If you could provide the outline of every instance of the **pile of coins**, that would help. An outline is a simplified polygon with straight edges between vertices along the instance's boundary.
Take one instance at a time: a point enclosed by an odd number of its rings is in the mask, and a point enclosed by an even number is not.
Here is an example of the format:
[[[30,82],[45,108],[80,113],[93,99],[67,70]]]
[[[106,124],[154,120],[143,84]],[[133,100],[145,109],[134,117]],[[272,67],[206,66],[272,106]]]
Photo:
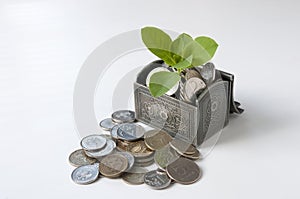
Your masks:
[[[72,172],[71,177],[74,182],[78,184],[89,184],[95,181],[101,176],[109,178],[122,178],[125,182],[135,185],[146,183],[145,184],[155,189],[163,189],[169,186],[173,181],[182,184],[191,184],[199,180],[202,174],[200,167],[193,161],[201,159],[201,155],[195,146],[183,140],[176,137],[174,138],[164,131],[155,129],[146,131],[144,127],[135,122],[135,114],[133,111],[123,110],[112,113],[112,117],[101,121],[99,125],[103,130],[111,132],[108,134],[94,134],[83,138],[80,143],[82,149],[74,151],[69,157],[69,162],[77,168]]]

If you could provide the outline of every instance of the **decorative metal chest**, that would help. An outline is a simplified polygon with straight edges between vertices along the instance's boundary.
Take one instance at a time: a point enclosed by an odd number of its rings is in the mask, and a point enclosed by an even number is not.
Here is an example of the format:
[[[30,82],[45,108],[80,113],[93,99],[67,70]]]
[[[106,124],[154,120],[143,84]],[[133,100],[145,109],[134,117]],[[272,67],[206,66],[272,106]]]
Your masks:
[[[163,66],[163,61],[155,61],[144,67],[138,75],[134,86],[135,108],[137,120],[150,126],[164,130],[173,136],[177,136],[197,146],[201,145],[206,140],[226,126],[228,123],[228,117],[230,113],[242,113],[243,109],[239,108],[240,104],[233,100],[233,91],[234,75],[221,71],[217,71],[217,75],[216,80],[203,91],[193,104],[179,100],[176,96],[170,96],[164,95],[155,99],[150,93],[149,90],[146,86],[146,78],[150,71],[157,67]]]

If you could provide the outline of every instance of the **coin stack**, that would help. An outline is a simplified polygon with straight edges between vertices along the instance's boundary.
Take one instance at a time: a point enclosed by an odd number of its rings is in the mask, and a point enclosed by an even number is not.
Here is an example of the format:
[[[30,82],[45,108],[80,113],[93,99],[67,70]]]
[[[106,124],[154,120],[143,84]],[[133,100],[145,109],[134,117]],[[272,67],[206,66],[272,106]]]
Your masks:
[[[201,155],[195,146],[177,137],[174,138],[164,131],[155,129],[147,131],[135,121],[135,112],[127,110],[122,110],[113,113],[111,118],[102,120],[99,125],[103,130],[110,131],[110,134],[94,134],[83,138],[80,143],[82,149],[77,150],[69,156],[70,163],[77,168],[73,171],[71,176],[73,181],[78,184],[88,184],[96,181],[99,177],[99,172],[103,177],[114,178],[120,177],[127,183],[136,185],[144,183],[154,189],[163,189],[169,186],[172,181],[182,184],[190,184],[195,182],[200,179],[202,173],[199,167],[193,160],[201,159]],[[155,165],[156,169],[148,171],[147,167],[154,167]]]

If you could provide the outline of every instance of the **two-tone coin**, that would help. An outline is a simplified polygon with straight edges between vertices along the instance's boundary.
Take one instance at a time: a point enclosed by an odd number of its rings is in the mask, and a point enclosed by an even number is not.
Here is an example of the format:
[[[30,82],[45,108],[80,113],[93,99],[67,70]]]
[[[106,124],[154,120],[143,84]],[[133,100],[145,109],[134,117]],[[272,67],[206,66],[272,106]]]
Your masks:
[[[171,184],[171,180],[165,172],[158,171],[156,170],[155,170],[147,172],[144,176],[144,183],[151,187],[151,188],[156,189],[162,189],[166,188]]]
[[[157,150],[167,145],[172,139],[172,138],[167,132],[160,130],[149,130],[151,131],[147,131],[144,136],[145,143],[149,149],[150,148],[152,150]]]
[[[135,112],[128,110],[119,110],[121,111],[117,111],[112,114],[112,116],[111,116],[113,121],[117,123],[130,123],[135,121]]]
[[[84,166],[85,165],[89,165],[95,163],[97,160],[93,158],[91,158],[87,156],[86,155],[83,149],[80,149],[75,151],[70,154],[69,159],[70,164],[76,167]]]
[[[181,184],[191,184],[199,180],[202,175],[202,173],[198,165],[193,161],[186,158],[180,157],[175,161],[170,164],[166,167],[166,171],[169,177],[175,181]]]
[[[109,131],[116,125],[112,120],[111,118],[107,118],[107,119],[102,120],[99,124],[100,127],[104,130]]]
[[[87,165],[81,166],[77,168],[72,172],[71,177],[74,182],[78,184],[83,184],[81,185],[89,184],[97,180],[99,173],[99,164],[98,163],[91,165]]]
[[[166,146],[160,149],[155,151],[154,158],[154,160],[159,169],[164,170],[165,170],[167,166],[179,158],[180,156],[175,150],[168,145],[166,145]]]
[[[86,151],[96,151],[100,150],[105,147],[106,143],[106,138],[103,137],[103,136],[96,134],[92,135],[90,135],[83,138],[80,143],[82,148]]]
[[[124,124],[120,124],[119,127],[117,131],[117,135],[118,139],[120,139],[128,141],[132,141],[137,140],[143,137],[145,132],[144,128],[141,126],[137,124],[133,123],[122,123]]]
[[[114,178],[118,177],[124,172],[125,172],[128,167],[128,162],[127,158],[120,154],[114,153],[116,154],[111,154],[104,157],[100,162],[99,170],[102,175],[110,178]]]
[[[122,178],[126,183],[134,185],[139,185],[144,183],[144,176],[146,172],[147,174],[148,170],[146,168],[138,167],[134,167],[129,171],[127,172],[122,175]]]
[[[113,141],[109,139],[108,138],[105,148],[104,148],[100,150],[95,152],[85,151],[86,155],[93,158],[99,159],[113,152],[114,148],[116,147],[116,143]]]

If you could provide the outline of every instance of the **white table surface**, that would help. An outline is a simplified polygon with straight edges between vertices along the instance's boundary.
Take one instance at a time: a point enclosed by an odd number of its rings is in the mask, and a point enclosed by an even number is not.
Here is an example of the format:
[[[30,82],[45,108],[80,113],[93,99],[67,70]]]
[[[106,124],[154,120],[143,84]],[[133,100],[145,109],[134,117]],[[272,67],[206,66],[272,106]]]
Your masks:
[[[300,197],[299,185],[300,173],[300,121],[299,85],[300,3],[296,0],[258,1],[219,1],[173,0],[161,1],[157,0],[145,1],[136,0],[128,1],[78,1],[64,0],[58,1],[0,0],[0,126],[1,138],[0,151],[1,163],[0,198],[12,199],[21,198],[109,198],[113,196],[117,198],[194,198],[216,199],[291,198],[295,199]],[[235,95],[246,110],[244,114],[231,120],[214,149],[200,164],[204,174],[198,183],[188,186],[176,184],[170,188],[162,191],[155,191],[145,186],[130,186],[121,181],[101,178],[98,182],[88,186],[80,186],[73,183],[70,178],[73,167],[68,164],[68,155],[80,145],[73,118],[73,90],[77,75],[83,62],[94,49],[112,36],[122,32],[140,28],[147,25],[152,25],[197,36],[202,34],[214,37],[221,44],[213,62],[219,67],[236,75]],[[156,58],[146,51],[142,56],[129,56],[128,61],[141,66]],[[110,115],[109,108],[96,111],[99,119]],[[105,94],[101,93],[102,99],[107,100]]]

